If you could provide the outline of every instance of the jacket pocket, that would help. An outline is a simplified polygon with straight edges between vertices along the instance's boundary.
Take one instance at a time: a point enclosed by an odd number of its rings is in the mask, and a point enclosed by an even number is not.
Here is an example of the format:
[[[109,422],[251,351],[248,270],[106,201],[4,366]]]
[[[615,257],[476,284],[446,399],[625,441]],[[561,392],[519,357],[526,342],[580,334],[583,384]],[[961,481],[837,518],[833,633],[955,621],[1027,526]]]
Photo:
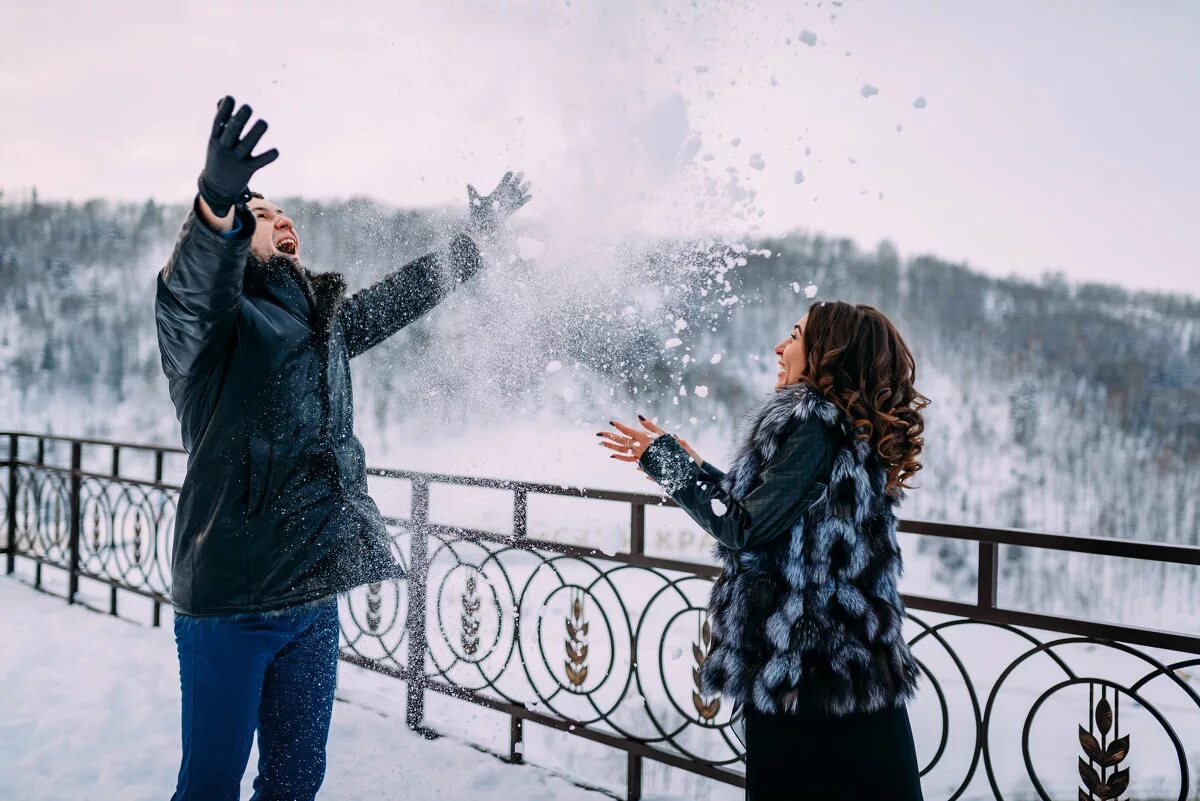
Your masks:
[[[272,457],[272,448],[269,442],[253,436],[249,439],[249,457],[250,467],[249,488],[247,504],[247,517],[253,517],[260,515],[265,511],[269,497],[270,478]]]

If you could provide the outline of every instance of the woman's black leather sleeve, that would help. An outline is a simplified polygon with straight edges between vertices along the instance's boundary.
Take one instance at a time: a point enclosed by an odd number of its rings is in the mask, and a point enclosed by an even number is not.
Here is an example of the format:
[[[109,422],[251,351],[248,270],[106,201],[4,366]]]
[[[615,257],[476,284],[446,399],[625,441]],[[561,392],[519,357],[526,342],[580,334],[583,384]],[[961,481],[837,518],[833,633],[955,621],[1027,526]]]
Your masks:
[[[642,455],[640,464],[649,475],[666,489],[671,498],[694,520],[725,546],[739,551],[759,548],[788,532],[827,483],[831,467],[832,449],[829,434],[822,423],[814,417],[796,424],[786,436],[774,457],[764,465],[743,497],[735,500],[721,485],[722,472],[707,465],[701,469],[672,435],[663,435],[654,440]]]

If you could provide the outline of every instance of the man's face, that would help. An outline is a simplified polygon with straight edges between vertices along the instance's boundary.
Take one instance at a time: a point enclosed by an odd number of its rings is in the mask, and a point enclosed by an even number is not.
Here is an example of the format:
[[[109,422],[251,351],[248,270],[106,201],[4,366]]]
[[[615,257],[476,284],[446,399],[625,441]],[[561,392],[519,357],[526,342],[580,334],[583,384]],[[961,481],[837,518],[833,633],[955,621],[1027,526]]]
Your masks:
[[[247,205],[256,218],[256,225],[251,241],[251,252],[264,263],[274,256],[283,255],[299,265],[299,239],[294,229],[292,220],[277,206],[270,201],[262,198],[252,198]]]

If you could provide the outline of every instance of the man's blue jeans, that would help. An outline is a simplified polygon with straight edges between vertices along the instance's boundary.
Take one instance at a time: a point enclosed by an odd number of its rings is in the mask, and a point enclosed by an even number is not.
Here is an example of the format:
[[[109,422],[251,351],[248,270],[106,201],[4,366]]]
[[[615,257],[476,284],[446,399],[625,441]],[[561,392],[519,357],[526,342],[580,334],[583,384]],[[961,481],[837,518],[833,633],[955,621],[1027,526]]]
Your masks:
[[[321,785],[325,774],[325,750],[334,697],[339,635],[337,598],[332,598],[313,605],[266,613],[210,617],[176,615],[175,624],[182,692],[182,758],[174,801],[237,801],[254,734],[258,735],[259,761],[252,801],[312,801]]]

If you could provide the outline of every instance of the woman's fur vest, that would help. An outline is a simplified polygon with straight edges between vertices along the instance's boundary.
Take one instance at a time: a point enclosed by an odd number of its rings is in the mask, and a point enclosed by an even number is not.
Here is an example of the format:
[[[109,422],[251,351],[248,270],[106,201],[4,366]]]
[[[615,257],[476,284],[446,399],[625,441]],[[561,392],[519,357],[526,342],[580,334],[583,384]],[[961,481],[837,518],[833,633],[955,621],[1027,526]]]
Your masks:
[[[789,532],[761,549],[736,551],[719,544],[716,552],[725,564],[712,589],[709,610],[714,642],[702,667],[702,685],[706,693],[725,695],[766,713],[803,710],[837,716],[901,705],[914,694],[919,669],[901,632],[905,614],[897,586],[902,570],[894,510],[900,498],[885,494],[886,472],[867,441],[855,443],[850,420],[833,404],[803,382],[779,390],[751,418],[751,427],[722,486],[736,499],[747,494],[758,471],[778,451],[791,422],[817,415],[833,439],[834,453],[828,485]]]

